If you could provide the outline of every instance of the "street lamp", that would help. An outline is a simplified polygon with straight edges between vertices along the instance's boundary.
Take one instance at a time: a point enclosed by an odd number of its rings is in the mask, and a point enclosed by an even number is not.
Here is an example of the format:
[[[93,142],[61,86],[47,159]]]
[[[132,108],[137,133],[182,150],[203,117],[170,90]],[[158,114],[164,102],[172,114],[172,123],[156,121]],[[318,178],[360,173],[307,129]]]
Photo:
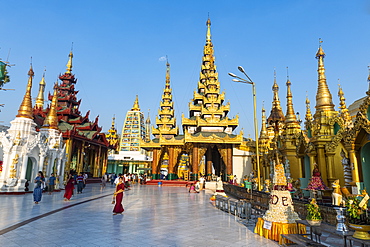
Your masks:
[[[259,154],[258,134],[258,125],[256,109],[256,93],[255,84],[247,74],[242,66],[238,66],[238,70],[244,74],[246,76],[247,80],[243,78],[239,77],[232,73],[227,73],[232,77],[233,77],[232,81],[244,83],[253,85],[252,86],[253,99],[254,113],[254,126],[255,134],[256,152],[257,174],[258,180],[257,178],[258,188],[259,192],[262,188],[260,178],[260,173]]]

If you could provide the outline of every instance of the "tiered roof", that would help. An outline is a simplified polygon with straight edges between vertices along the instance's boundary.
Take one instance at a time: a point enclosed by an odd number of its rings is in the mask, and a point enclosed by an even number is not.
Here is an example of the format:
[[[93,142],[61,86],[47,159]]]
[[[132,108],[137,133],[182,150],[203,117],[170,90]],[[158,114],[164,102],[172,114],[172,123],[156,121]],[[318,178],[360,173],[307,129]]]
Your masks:
[[[179,131],[176,125],[176,119],[174,116],[174,105],[172,99],[172,90],[170,86],[170,65],[167,59],[166,81],[165,86],[160,104],[160,108],[158,112],[158,117],[156,118],[156,122],[157,128],[153,127],[152,131],[153,135],[157,138],[161,135],[165,137],[169,137],[170,138],[174,136],[178,135]]]
[[[98,124],[98,115],[93,122],[89,120],[89,110],[84,117],[82,116],[79,110],[81,100],[77,100],[78,91],[75,91],[75,85],[77,80],[72,72],[72,64],[73,54],[71,50],[69,57],[66,72],[58,77],[62,82],[58,85],[54,86],[58,89],[54,92],[54,96],[49,94],[48,99],[53,101],[48,108],[44,110],[36,107],[33,112],[37,124],[40,129],[41,126],[45,127],[50,126],[54,127],[54,122],[58,122],[58,128],[62,132],[64,140],[69,138],[82,140],[104,146],[108,147],[109,146],[104,133],[101,133],[102,128]],[[55,117],[54,113],[50,112],[56,110],[56,116],[57,120],[54,119]]]
[[[200,76],[198,83],[198,89],[194,92],[193,101],[189,103],[190,117],[187,118],[182,117],[182,121],[184,132],[195,133],[200,131],[215,132],[225,132],[231,134],[234,129],[238,126],[238,116],[234,119],[229,119],[227,115],[230,109],[230,104],[223,105],[225,96],[224,92],[220,93],[220,83],[218,80],[218,74],[216,71],[214,52],[213,45],[211,39],[211,34],[210,30],[211,22],[209,18],[206,23],[207,27],[206,43],[204,47]]]

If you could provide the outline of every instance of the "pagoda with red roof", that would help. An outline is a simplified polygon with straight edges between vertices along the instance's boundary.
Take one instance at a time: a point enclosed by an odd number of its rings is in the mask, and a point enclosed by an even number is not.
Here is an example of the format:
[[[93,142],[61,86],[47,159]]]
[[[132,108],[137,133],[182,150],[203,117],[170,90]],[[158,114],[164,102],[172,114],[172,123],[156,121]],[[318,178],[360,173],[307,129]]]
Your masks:
[[[69,55],[66,72],[58,77],[62,82],[57,86],[58,90],[57,94],[58,98],[57,115],[58,127],[61,132],[66,145],[66,173],[73,169],[77,172],[86,172],[95,177],[99,177],[106,172],[108,150],[110,146],[102,129],[98,124],[99,115],[92,121],[89,120],[89,110],[83,117],[79,110],[81,100],[76,99],[79,91],[74,90],[77,80],[72,72],[72,61],[73,55],[72,50]],[[43,126],[44,120],[51,107],[44,109],[35,106],[34,111],[34,118],[39,128]],[[48,99],[52,100],[52,95],[48,94]]]

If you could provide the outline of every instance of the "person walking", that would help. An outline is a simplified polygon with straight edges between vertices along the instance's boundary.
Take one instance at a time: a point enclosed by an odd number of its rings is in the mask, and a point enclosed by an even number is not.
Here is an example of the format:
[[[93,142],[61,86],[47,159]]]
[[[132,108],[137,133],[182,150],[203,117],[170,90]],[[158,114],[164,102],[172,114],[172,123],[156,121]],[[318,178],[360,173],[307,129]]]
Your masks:
[[[120,176],[117,184],[116,189],[116,190],[113,197],[114,198],[112,203],[115,204],[113,211],[113,215],[120,214],[122,214],[124,211],[123,205],[122,204],[123,194],[125,187],[122,176],[121,178]]]
[[[55,188],[55,184],[56,178],[54,175],[54,173],[51,173],[51,174],[48,180],[48,191],[49,193],[47,194],[51,195]]]
[[[67,180],[67,182],[65,188],[64,199],[65,197],[64,201],[70,201],[71,198],[73,194],[74,186],[75,181],[72,175],[73,174],[69,174]]]
[[[77,185],[77,191],[78,195],[80,192],[81,194],[84,187],[84,177],[82,173],[79,173],[79,174],[76,179]]]
[[[34,180],[35,186],[33,192],[34,203],[37,204],[41,201],[42,196],[42,192],[45,186],[44,183],[45,183],[45,179],[43,174],[42,171],[39,171],[38,174]]]

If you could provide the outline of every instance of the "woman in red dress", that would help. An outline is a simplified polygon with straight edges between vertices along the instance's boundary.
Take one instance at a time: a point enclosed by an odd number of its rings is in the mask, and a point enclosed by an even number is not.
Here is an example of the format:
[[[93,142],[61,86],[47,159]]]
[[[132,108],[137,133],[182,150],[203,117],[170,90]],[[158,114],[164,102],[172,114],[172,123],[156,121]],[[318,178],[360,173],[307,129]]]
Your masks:
[[[113,215],[120,214],[124,211],[123,205],[122,204],[123,194],[125,187],[123,182],[123,178],[121,177],[119,177],[119,180],[116,186],[116,191],[114,192],[114,196],[115,200],[112,202],[115,202],[115,206],[113,210]]]
[[[64,201],[70,201],[71,198],[73,194],[74,186],[74,179],[71,173],[70,175],[69,173],[67,183],[65,187],[64,199],[65,197]]]

